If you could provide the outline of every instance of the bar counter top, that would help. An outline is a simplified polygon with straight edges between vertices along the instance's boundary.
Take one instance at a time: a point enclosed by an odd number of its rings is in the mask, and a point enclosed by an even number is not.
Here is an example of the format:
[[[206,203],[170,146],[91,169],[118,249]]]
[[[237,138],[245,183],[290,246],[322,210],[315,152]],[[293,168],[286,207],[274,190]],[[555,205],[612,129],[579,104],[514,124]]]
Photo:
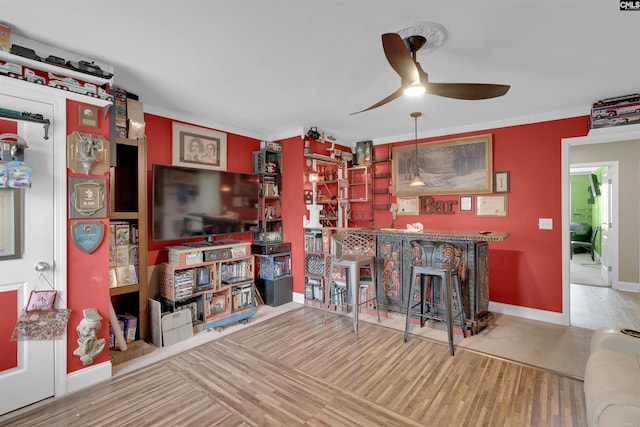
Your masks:
[[[510,232],[494,231],[441,230],[428,229],[424,229],[420,231],[400,228],[368,227],[349,229],[359,233],[384,234],[393,234],[437,241],[472,241],[479,242],[483,241],[492,242],[501,242],[505,240],[510,236]]]

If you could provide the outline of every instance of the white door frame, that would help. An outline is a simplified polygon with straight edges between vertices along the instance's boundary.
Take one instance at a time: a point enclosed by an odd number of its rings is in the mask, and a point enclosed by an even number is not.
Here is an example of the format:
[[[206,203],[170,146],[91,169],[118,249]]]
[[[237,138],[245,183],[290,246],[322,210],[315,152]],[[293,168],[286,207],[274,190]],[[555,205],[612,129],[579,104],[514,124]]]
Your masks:
[[[66,97],[62,96],[53,96],[48,88],[42,88],[38,85],[21,81],[4,78],[0,90],[2,94],[40,103],[50,104],[53,108],[53,117],[48,117],[51,123],[49,130],[49,140],[44,143],[53,143],[54,168],[52,172],[54,184],[54,231],[54,265],[53,274],[55,286],[63,301],[68,301],[67,294],[67,226],[67,217],[66,150]],[[60,396],[67,393],[67,334],[64,338],[55,340],[54,383],[54,396]]]
[[[611,270],[608,274],[607,286],[616,288],[617,279],[614,280],[614,273],[618,279],[618,257],[611,259],[614,253],[617,254],[618,243],[617,240],[619,231],[618,228],[618,221],[619,215],[618,211],[619,179],[619,161],[605,161],[601,162],[570,163],[570,168],[583,168],[587,167],[598,168],[604,168],[608,169],[612,185],[610,197],[610,201],[612,208],[610,221],[613,227],[609,230],[609,266]],[[569,193],[569,212],[571,209],[571,196]],[[600,271],[598,271],[598,277],[600,277]],[[606,207],[600,207],[604,210]],[[600,187],[604,186],[603,182]],[[611,251],[615,248],[615,252]]]
[[[640,139],[640,125],[628,125],[626,126],[591,130],[587,136],[570,138],[562,138],[561,143],[561,177],[562,199],[561,203],[562,233],[562,324],[570,326],[570,267],[569,258],[563,255],[570,253],[570,184],[569,180],[570,172],[570,150],[572,146],[636,140]],[[612,287],[615,288],[619,282],[618,250],[619,242],[618,234],[619,226],[618,209],[614,208],[613,216],[614,228],[611,234],[612,244],[610,245],[613,273],[612,278]],[[618,188],[616,184],[612,190],[612,203],[618,207]],[[616,166],[615,171],[615,181],[618,182],[618,169]]]

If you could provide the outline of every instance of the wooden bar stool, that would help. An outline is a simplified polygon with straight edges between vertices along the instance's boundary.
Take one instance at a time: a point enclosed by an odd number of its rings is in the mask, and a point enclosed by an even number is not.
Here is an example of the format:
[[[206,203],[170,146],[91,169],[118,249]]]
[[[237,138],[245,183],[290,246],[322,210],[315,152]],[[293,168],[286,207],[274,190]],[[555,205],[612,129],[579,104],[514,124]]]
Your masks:
[[[457,318],[464,335],[465,319],[462,301],[462,296],[458,270],[464,267],[461,257],[463,252],[460,247],[450,243],[421,240],[414,240],[410,242],[417,259],[411,269],[411,280],[406,312],[406,323],[404,337],[404,342],[408,340],[411,317],[420,317],[420,327],[424,326],[425,320],[445,321],[447,328],[450,355],[454,356],[453,329],[454,322]],[[416,288],[420,289],[416,300]],[[420,286],[415,286],[418,280]]]
[[[323,319],[324,326],[330,305],[345,305],[353,312],[353,319],[354,335],[358,334],[358,317],[359,307],[373,301],[377,315],[378,322],[380,322],[377,297],[377,284],[375,278],[375,240],[370,237],[338,232],[332,236],[332,251],[328,281],[325,285],[325,311]],[[374,294],[372,298],[367,297],[368,284],[363,284],[360,274],[361,268],[368,268],[374,289]],[[342,275],[334,270],[345,269],[345,285],[335,283],[335,278]],[[364,289],[364,296],[361,294]]]

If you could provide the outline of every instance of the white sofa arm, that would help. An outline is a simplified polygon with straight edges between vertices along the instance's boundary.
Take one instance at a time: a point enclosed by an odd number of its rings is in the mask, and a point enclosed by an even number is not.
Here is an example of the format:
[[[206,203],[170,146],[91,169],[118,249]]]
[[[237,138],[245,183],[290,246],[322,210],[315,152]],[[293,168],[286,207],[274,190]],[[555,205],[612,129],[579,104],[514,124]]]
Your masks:
[[[596,330],[592,338],[591,343],[590,352],[592,353],[598,350],[603,350],[616,351],[634,355],[640,355],[640,336],[635,336],[634,332],[636,331],[626,329],[605,327]]]

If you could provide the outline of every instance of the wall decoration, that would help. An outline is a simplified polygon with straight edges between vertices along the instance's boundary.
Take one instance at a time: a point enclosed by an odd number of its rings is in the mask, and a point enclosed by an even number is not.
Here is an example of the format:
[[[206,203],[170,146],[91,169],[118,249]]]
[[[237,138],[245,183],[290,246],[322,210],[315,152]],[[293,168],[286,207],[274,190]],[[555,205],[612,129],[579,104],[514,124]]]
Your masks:
[[[71,226],[71,230],[72,240],[76,247],[82,251],[88,254],[92,253],[98,248],[104,237],[105,225],[98,221],[76,221]]]
[[[473,209],[473,196],[460,196],[460,209],[458,209],[462,212],[466,212],[474,210]]]
[[[83,310],[84,317],[79,323],[76,328],[77,333],[79,337],[77,340],[78,347],[74,350],[73,354],[79,356],[84,366],[91,364],[96,356],[102,352],[105,346],[106,342],[105,338],[97,338],[97,334],[102,325],[101,320],[103,319],[96,308],[88,308]]]
[[[506,217],[508,212],[507,200],[507,196],[476,196],[476,216],[497,217]]]
[[[22,254],[20,238],[22,229],[21,224],[22,213],[21,208],[21,189],[0,189],[0,261],[3,260],[21,258]]]
[[[105,188],[106,180],[101,178],[95,178],[89,179],[81,177],[69,177],[69,218],[85,218],[89,217],[98,218],[105,218],[107,214],[105,199]]]
[[[392,167],[394,195],[399,196],[434,194],[471,194],[492,193],[492,134],[486,134],[471,137],[459,138],[434,142],[418,144],[418,153],[416,157],[415,146],[412,144],[393,148],[392,161]],[[422,177],[426,182],[426,187],[411,187],[410,185],[416,166]]]
[[[500,171],[494,173],[494,193],[509,193],[510,189],[510,171]]]
[[[419,211],[418,197],[398,197],[397,200],[398,209],[397,212],[398,215],[418,215]]]
[[[172,164],[175,165],[216,170],[226,170],[227,156],[226,149],[227,137],[226,133],[216,131],[208,129],[172,122]]]
[[[79,125],[84,127],[97,128],[99,127],[99,111],[97,107],[92,107],[84,105],[79,105]]]
[[[105,175],[109,170],[109,156],[110,146],[103,136],[87,133],[81,133],[77,131],[67,136],[67,167],[74,173],[83,173],[87,175]]]

